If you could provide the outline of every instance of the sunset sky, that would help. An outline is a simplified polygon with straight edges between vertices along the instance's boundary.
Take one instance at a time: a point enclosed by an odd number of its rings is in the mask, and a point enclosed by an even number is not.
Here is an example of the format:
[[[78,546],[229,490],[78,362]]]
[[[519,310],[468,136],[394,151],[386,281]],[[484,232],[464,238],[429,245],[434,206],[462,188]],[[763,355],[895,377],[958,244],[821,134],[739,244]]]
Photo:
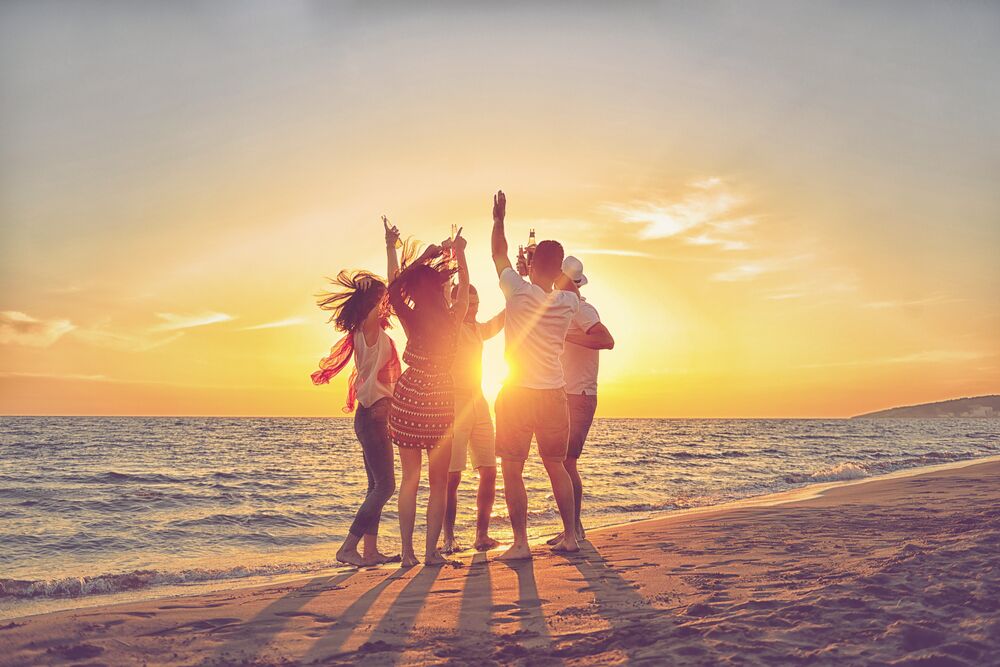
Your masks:
[[[0,414],[341,415],[345,382],[313,388],[308,377],[337,337],[313,298],[342,267],[386,271],[380,217],[384,212],[406,235],[437,242],[453,224],[464,226],[484,319],[503,306],[489,253],[491,194],[499,187],[508,194],[508,235],[515,250],[533,227],[583,260],[591,283],[583,290],[617,340],[617,348],[602,354],[599,416],[843,416],[904,404],[1000,391],[1000,5],[982,2],[788,3],[540,3],[471,7],[461,3],[77,3],[5,2],[0,17]],[[487,392],[495,392],[502,374],[502,339],[487,344]]]

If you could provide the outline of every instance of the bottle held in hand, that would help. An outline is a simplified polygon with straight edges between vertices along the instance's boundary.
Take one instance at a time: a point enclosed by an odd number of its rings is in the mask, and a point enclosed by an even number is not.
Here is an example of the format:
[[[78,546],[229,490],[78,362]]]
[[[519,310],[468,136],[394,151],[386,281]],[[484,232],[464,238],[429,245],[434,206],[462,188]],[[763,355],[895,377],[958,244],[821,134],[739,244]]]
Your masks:
[[[516,265],[516,269],[519,275],[526,277],[528,274],[528,264],[525,252],[524,246],[519,246]]]

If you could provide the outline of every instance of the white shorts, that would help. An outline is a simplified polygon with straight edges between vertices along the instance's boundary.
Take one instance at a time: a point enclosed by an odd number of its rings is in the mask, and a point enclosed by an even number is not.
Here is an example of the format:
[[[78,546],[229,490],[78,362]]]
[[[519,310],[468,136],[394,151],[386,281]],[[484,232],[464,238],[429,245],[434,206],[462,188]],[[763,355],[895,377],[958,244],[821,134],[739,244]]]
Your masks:
[[[465,392],[455,390],[455,411],[454,434],[449,472],[459,472],[466,468],[467,459],[471,458],[473,468],[496,467],[495,435],[488,404],[481,391]]]

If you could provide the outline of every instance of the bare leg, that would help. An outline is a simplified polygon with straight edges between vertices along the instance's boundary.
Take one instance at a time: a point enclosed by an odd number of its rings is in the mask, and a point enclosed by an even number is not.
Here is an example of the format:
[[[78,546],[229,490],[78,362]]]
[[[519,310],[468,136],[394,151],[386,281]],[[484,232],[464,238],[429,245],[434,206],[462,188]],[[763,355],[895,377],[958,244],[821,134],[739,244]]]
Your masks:
[[[499,543],[488,535],[490,521],[496,493],[496,466],[483,466],[478,469],[479,475],[479,483],[477,497],[477,512],[475,548],[481,551],[487,551],[496,547]]]
[[[564,464],[567,472],[569,475],[573,485],[577,539],[581,540],[585,538],[585,532],[583,527],[581,515],[582,503],[582,480],[578,470],[578,459],[574,458],[567,458]]]
[[[563,524],[563,539],[553,547],[553,551],[574,552],[579,550],[576,535],[576,522],[573,491],[573,484],[563,462],[543,459],[543,463],[547,471]]]
[[[416,448],[400,447],[399,449],[402,471],[402,479],[400,485],[398,497],[398,511],[402,546],[401,567],[411,567],[418,564],[413,547],[413,537],[416,509],[416,499],[421,470],[421,463],[422,459],[421,450]]]
[[[438,551],[437,546],[442,528],[445,510],[448,480],[448,469],[451,455],[450,447],[440,446],[428,451],[429,493],[427,512],[427,525],[424,561],[425,565],[436,565],[443,564],[445,560]]]
[[[343,544],[338,550],[336,556],[337,561],[343,563],[358,566],[363,565],[363,559],[356,549],[361,537],[349,532]]]
[[[503,560],[531,559],[531,554],[527,536],[527,495],[523,480],[523,461],[502,459],[502,468],[504,483],[504,493],[514,536],[514,544],[497,558]]]
[[[398,561],[401,557],[397,556],[391,556],[381,553],[378,549],[377,542],[378,538],[378,534],[366,534],[363,538],[363,566],[369,566],[378,565],[386,563]]]
[[[446,554],[461,550],[461,548],[455,539],[454,532],[457,510],[457,492],[461,481],[462,471],[448,472],[447,493],[447,500],[443,526],[444,542],[442,552]]]

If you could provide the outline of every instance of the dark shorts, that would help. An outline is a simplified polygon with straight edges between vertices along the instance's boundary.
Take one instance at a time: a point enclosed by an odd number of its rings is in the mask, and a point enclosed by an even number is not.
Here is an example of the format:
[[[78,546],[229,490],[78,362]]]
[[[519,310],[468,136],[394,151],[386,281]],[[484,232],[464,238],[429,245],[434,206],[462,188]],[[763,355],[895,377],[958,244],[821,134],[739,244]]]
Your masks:
[[[504,386],[496,400],[496,453],[503,459],[525,461],[528,456],[533,435],[538,443],[539,456],[547,460],[562,461],[566,460],[569,435],[569,414],[566,394],[563,389],[534,389]]]
[[[577,459],[581,456],[584,445],[592,425],[597,405],[597,396],[584,394],[567,394],[569,413],[569,438],[567,458]]]

